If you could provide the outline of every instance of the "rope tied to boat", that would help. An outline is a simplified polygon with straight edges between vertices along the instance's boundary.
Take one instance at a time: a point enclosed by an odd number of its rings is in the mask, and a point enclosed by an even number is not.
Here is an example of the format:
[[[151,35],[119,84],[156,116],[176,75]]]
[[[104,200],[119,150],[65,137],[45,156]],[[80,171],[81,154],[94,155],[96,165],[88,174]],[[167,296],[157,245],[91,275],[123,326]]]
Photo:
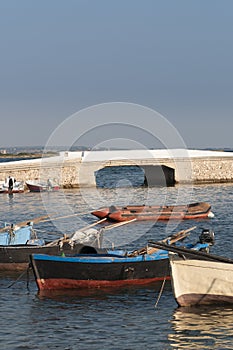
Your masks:
[[[29,264],[26,270],[25,270],[18,276],[16,280],[6,287],[7,289],[10,288],[16,283],[27,273],[27,288],[29,291],[29,271],[31,268],[30,264]]]
[[[167,278],[167,276],[169,272],[169,266],[168,264],[166,271],[164,272],[166,272],[164,276],[163,282],[160,289],[157,299],[155,303],[154,307],[157,308],[158,304],[163,292]]]

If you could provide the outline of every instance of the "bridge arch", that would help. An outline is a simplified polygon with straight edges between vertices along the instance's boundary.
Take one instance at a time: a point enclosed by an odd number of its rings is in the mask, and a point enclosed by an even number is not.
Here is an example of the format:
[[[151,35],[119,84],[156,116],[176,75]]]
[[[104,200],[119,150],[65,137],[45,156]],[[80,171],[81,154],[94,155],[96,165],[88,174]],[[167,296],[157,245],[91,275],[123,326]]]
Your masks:
[[[163,165],[109,165],[102,168],[95,172],[96,186],[105,188],[128,187],[136,187],[143,186],[147,187],[160,186],[164,186],[166,187],[175,185],[175,171],[173,168]]]

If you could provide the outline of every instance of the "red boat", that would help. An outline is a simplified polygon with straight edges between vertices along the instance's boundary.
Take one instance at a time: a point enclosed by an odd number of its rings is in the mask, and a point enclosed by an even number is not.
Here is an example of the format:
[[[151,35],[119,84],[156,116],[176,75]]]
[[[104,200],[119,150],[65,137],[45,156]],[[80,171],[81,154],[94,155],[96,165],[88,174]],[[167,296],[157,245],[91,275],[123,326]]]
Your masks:
[[[41,192],[54,191],[58,191],[60,189],[59,185],[55,184],[54,184],[50,181],[49,180],[47,184],[37,182],[35,181],[27,181],[26,184],[30,192]]]
[[[163,220],[175,220],[198,219],[212,218],[214,215],[211,211],[211,204],[204,202],[198,202],[185,205],[168,205],[161,206],[157,205],[153,206],[140,205],[120,207],[114,206],[107,207],[96,210],[91,213],[101,219],[106,218],[111,221],[121,222],[130,220],[134,219],[139,220],[156,220],[154,221]]]

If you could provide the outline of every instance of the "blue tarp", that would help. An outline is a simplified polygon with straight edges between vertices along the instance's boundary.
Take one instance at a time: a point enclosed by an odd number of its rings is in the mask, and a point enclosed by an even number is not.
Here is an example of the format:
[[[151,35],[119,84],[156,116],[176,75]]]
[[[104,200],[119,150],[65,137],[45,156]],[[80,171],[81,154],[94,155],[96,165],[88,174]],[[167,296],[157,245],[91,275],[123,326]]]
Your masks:
[[[26,244],[29,239],[30,241],[31,237],[31,233],[32,227],[30,226],[26,226],[15,230],[9,230],[0,234],[0,245],[15,245]]]

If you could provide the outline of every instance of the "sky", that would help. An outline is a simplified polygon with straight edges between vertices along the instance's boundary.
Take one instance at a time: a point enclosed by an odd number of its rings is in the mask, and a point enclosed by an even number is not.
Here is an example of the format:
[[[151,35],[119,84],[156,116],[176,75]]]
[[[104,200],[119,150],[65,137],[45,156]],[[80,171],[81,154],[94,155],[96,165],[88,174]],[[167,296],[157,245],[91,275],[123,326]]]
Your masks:
[[[104,103],[121,102],[144,106],[158,112],[171,123],[181,136],[188,148],[233,148],[233,1],[229,0],[92,0],[0,0],[0,116],[2,128],[0,147],[45,145],[53,132],[68,118],[81,110]],[[102,130],[90,131],[90,135],[85,137],[81,141],[94,145],[99,142],[98,134]],[[106,137],[122,137],[122,126],[111,131],[103,130]],[[148,141],[147,136],[142,132],[141,143]],[[64,135],[64,144],[69,139],[69,135]],[[153,147],[153,140],[149,146]]]

